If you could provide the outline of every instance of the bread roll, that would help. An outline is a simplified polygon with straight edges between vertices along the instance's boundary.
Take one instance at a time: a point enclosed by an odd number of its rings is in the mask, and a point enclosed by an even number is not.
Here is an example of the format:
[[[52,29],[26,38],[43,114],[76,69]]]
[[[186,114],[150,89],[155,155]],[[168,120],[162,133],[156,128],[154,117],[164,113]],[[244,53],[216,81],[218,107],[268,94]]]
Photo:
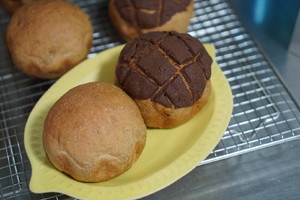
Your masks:
[[[116,84],[120,86],[128,95],[132,97],[139,107],[145,122],[148,127],[161,128],[174,128],[188,121],[198,113],[208,100],[211,92],[210,82],[212,58],[209,55],[199,40],[187,34],[172,32],[152,32],[137,37],[133,42],[126,44],[120,55],[116,68]]]
[[[145,145],[147,130],[138,108],[132,99],[119,88],[111,84],[102,82],[93,82],[81,85],[70,90],[57,101],[50,110],[44,124],[43,138],[44,146],[47,155],[52,164],[59,170],[69,175],[78,181],[89,182],[97,182],[109,180],[127,171],[139,157],[142,152]]]
[[[185,33],[187,32],[187,27],[189,26],[190,20],[193,16],[194,0],[158,0],[154,1],[144,0],[109,0],[109,15],[112,23],[120,34],[126,41],[130,41],[134,38],[141,34],[150,32],[155,31],[175,31]]]
[[[17,68],[30,76],[46,79],[53,79],[61,76],[85,58],[89,52],[92,44],[92,26],[88,16],[80,8],[75,5],[62,0],[39,0],[25,5],[19,8],[14,14],[7,28],[6,37],[7,45],[13,61]]]

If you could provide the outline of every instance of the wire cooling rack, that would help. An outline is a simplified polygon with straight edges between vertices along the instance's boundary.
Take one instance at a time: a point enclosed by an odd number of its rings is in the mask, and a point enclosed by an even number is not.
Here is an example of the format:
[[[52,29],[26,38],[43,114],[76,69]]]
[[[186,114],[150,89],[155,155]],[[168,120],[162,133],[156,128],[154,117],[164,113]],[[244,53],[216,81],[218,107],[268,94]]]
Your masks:
[[[204,43],[211,43],[215,45],[217,53],[217,62],[227,78],[231,86],[234,98],[234,107],[232,116],[229,126],[220,142],[210,155],[200,164],[205,164],[211,162],[295,139],[300,137],[300,116],[298,107],[266,58],[242,25],[226,0],[195,0],[195,16],[191,21],[189,32],[192,36],[199,38]],[[43,93],[53,84],[56,80],[47,81],[28,77],[17,70],[12,63],[3,38],[10,16],[0,9],[0,30],[1,34],[0,47],[0,199],[68,199],[65,195],[55,193],[39,194],[30,193],[28,186],[31,173],[31,168],[24,149],[23,134],[25,124],[31,110]],[[98,52],[117,45],[123,42],[109,22],[107,14],[107,1],[95,0],[72,1],[81,7],[85,12],[89,14],[94,27],[94,43],[89,57],[93,57]]]

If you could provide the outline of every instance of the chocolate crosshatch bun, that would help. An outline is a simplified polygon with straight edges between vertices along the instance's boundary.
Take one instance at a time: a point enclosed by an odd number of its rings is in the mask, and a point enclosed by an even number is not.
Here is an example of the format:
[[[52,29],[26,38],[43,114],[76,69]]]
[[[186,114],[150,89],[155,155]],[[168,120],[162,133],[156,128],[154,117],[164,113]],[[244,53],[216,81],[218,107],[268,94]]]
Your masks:
[[[211,91],[210,83],[212,59],[209,55],[204,47],[199,40],[187,34],[174,32],[152,32],[140,36],[130,43],[126,44],[120,55],[116,68],[116,84],[124,90],[128,95],[132,97],[139,107],[145,122],[148,127],[163,128],[172,128],[180,125],[186,122],[199,112],[207,101]]]
[[[110,0],[109,5],[109,14],[112,22],[120,34],[125,40],[130,41],[137,36],[144,33],[155,31],[175,31],[185,33],[189,24],[189,20],[193,17],[194,0],[156,0],[152,1],[146,0]]]

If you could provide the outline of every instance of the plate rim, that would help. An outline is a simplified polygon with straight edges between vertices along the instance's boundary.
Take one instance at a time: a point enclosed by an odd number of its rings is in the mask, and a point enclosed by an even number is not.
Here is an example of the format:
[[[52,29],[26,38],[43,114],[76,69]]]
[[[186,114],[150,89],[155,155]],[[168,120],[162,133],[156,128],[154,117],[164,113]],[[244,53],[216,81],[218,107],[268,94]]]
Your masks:
[[[86,196],[79,195],[73,194],[59,187],[55,188],[48,188],[44,185],[40,185],[37,187],[35,183],[34,183],[37,171],[36,160],[31,154],[33,150],[28,146],[31,141],[28,141],[30,137],[28,136],[30,128],[32,115],[36,112],[36,108],[42,103],[45,97],[50,93],[52,89],[64,83],[64,81],[68,81],[68,77],[72,75],[82,71],[82,67],[92,62],[92,59],[99,59],[102,57],[108,56],[111,52],[117,51],[121,51],[124,45],[121,45],[105,50],[97,54],[95,57],[87,59],[71,70],[55,82],[43,95],[38,101],[35,105],[30,114],[26,123],[24,133],[24,144],[26,153],[27,153],[32,170],[29,187],[32,192],[36,193],[53,192],[57,192],[65,194],[73,197],[80,198],[86,198]],[[156,185],[151,188],[146,192],[140,190],[139,194],[134,194],[128,195],[124,198],[114,198],[110,195],[111,196],[101,196],[101,198],[110,199],[125,199],[140,198],[151,194],[160,190],[161,189],[166,187],[173,183],[194,169],[200,161],[204,160],[206,158],[200,158],[199,161],[195,161],[195,159],[189,160],[186,157],[194,156],[198,150],[196,143],[200,141],[196,141],[188,151],[180,156],[184,158],[179,158],[172,163],[171,167],[176,167],[181,169],[178,170],[183,171],[180,176],[176,178],[168,177],[169,181],[161,181],[165,184]],[[214,61],[213,67],[212,80],[217,75],[213,75],[216,73],[220,76],[222,80],[218,80],[225,84],[226,92],[230,93],[226,95],[228,105],[224,107],[222,106],[222,112],[226,114],[225,116],[219,117],[217,122],[210,120],[211,126],[217,126],[220,133],[220,136],[214,147],[212,149],[208,149],[205,151],[211,151],[218,144],[224,133],[227,127],[230,120],[233,107],[233,101],[231,89],[229,84],[225,76],[222,71],[217,65],[215,59],[215,55],[211,55]],[[178,164],[178,160],[183,160],[181,159],[185,159],[186,166],[182,170],[182,166],[174,166]],[[214,54],[215,49],[213,45],[209,44],[204,44],[205,48],[211,48]],[[89,196],[88,199],[95,199],[100,198],[99,196],[94,198]],[[155,179],[159,182],[159,177],[155,177],[151,179]],[[167,167],[159,171],[166,171],[167,174]],[[215,106],[215,108],[219,109],[220,105]],[[220,98],[216,94],[214,98]],[[92,66],[89,70],[93,71]],[[218,124],[222,124],[223,126],[218,126]],[[86,74],[90,71],[87,69]],[[212,113],[216,115],[216,111]],[[160,174],[157,172],[156,176]],[[216,101],[218,103],[222,102]],[[208,153],[205,157],[209,155]],[[123,190],[125,188],[120,188]]]

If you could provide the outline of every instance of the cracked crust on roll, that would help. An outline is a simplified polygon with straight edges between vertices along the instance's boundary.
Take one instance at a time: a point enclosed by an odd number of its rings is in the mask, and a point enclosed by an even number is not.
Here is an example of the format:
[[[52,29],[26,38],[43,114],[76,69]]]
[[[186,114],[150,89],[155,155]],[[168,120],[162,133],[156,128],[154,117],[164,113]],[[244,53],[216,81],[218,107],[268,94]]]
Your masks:
[[[186,122],[194,116],[203,106],[207,100],[211,90],[210,83],[212,59],[201,42],[197,39],[187,34],[174,32],[169,32],[152,32],[137,37],[134,41],[127,43],[121,52],[118,61],[115,72],[116,84],[126,92],[130,96],[131,96],[138,105],[142,113],[145,122],[148,127],[159,128],[174,128]]]
[[[135,25],[132,24],[128,22],[123,18],[118,10],[115,5],[115,0],[110,0],[109,3],[109,14],[111,23],[112,23],[121,36],[125,41],[131,41],[136,37],[142,34],[155,31],[175,31],[181,33],[186,33],[188,27],[190,23],[190,19],[194,16],[193,12],[194,6],[194,1],[192,0],[188,4],[183,11],[177,12],[174,14],[166,21],[161,24],[159,23],[155,24],[154,26],[150,28],[146,28]],[[149,13],[151,11],[143,10],[144,11]],[[154,11],[162,13],[159,9],[158,11]],[[144,19],[140,19],[141,22]],[[162,0],[158,1],[161,2]],[[153,12],[152,9],[151,12]],[[178,1],[173,1],[176,2]]]
[[[195,116],[205,105],[210,97],[211,91],[211,86],[210,81],[207,81],[206,86],[202,95],[192,106],[181,108],[176,109],[170,108],[165,107],[158,103],[156,103],[148,99],[146,100],[138,99],[134,99],[139,108],[144,119],[144,120],[148,127],[163,128],[173,128],[181,125],[185,123]]]

